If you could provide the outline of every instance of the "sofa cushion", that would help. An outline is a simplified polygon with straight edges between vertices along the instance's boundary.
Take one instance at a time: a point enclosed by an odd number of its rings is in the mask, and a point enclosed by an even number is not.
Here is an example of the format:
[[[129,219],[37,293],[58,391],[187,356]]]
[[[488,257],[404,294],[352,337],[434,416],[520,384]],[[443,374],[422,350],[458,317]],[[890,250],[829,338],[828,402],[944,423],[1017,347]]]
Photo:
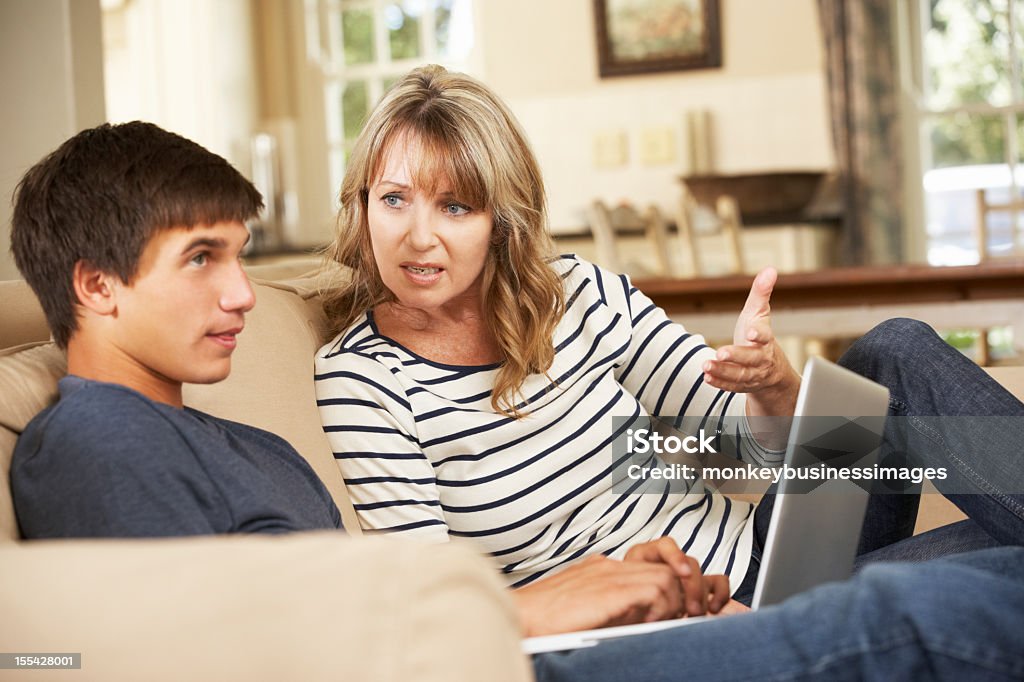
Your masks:
[[[313,357],[320,344],[324,316],[318,301],[309,292],[303,297],[290,287],[268,283],[254,283],[257,305],[246,319],[246,325],[233,355],[231,376],[223,382],[206,386],[186,385],[184,392],[185,403],[208,413],[268,430],[286,439],[304,456],[327,487],[338,506],[347,529],[357,535],[360,531],[340,473],[320,425],[313,383]],[[15,440],[33,416],[57,398],[57,381],[67,371],[63,355],[52,343],[36,343],[0,351],[0,473],[4,476],[0,489],[0,541],[17,539],[17,526],[11,499],[8,473]]]
[[[272,537],[237,536],[151,540],[98,540],[38,541],[0,547],[0,639],[6,651],[82,653],[82,671],[35,671],[12,679],[121,680],[235,680],[248,682],[288,680],[374,680],[382,682],[527,681],[532,676],[520,648],[519,625],[510,595],[488,563],[457,544],[428,547],[376,538],[349,538],[327,531]]]
[[[66,363],[63,353],[51,342],[24,345],[0,351],[0,474],[4,483],[0,487],[0,542],[17,540],[18,532],[9,483],[9,473],[12,453],[16,439],[30,420],[40,411],[57,399],[57,380],[66,373]]]
[[[53,342],[37,342],[0,350],[0,386],[4,387],[0,395],[0,426],[20,434],[29,421],[41,410],[57,399],[57,382],[66,372],[66,358]]]

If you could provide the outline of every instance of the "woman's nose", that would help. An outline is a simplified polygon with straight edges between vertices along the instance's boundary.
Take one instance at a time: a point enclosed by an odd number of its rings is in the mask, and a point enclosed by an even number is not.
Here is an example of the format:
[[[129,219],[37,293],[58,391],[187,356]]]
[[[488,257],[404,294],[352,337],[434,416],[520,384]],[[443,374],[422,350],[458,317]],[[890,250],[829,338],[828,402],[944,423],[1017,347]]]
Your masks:
[[[417,251],[427,251],[437,245],[438,241],[436,229],[436,217],[433,211],[427,209],[413,211],[412,220],[407,237],[409,245]]]

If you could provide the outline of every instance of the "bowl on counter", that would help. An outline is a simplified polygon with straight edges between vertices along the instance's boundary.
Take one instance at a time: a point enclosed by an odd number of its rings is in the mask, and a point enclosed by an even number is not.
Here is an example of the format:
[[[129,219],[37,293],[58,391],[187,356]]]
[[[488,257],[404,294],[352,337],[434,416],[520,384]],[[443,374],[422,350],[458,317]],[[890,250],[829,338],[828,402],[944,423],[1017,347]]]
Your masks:
[[[766,222],[774,218],[791,219],[814,213],[813,206],[821,201],[820,195],[828,183],[823,182],[830,175],[824,171],[779,171],[771,172],[729,175],[707,175],[685,176],[680,178],[699,204],[714,207],[719,196],[726,195],[736,198],[743,222]]]

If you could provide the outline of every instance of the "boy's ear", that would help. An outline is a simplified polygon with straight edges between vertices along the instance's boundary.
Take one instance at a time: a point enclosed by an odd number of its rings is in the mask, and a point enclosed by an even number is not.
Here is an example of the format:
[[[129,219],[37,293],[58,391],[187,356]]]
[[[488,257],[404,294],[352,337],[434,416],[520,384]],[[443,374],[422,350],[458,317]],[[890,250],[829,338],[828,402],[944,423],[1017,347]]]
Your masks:
[[[87,261],[81,260],[75,263],[73,274],[73,284],[79,304],[98,315],[109,315],[116,312],[116,290],[114,279],[119,282],[118,278],[97,268]]]

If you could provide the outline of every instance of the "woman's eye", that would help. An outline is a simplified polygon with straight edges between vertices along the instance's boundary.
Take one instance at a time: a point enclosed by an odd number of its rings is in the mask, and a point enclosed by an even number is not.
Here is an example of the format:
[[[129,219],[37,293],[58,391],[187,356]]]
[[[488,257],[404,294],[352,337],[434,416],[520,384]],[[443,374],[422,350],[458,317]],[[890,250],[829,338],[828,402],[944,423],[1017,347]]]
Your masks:
[[[385,195],[382,199],[383,203],[387,206],[394,208],[400,206],[401,200],[397,195]]]
[[[194,265],[201,266],[206,264],[208,260],[208,254],[205,252],[201,252],[196,254],[191,258],[189,262]]]
[[[464,205],[456,203],[448,203],[445,208],[448,213],[454,216],[459,216],[464,215],[470,212],[470,208]]]

